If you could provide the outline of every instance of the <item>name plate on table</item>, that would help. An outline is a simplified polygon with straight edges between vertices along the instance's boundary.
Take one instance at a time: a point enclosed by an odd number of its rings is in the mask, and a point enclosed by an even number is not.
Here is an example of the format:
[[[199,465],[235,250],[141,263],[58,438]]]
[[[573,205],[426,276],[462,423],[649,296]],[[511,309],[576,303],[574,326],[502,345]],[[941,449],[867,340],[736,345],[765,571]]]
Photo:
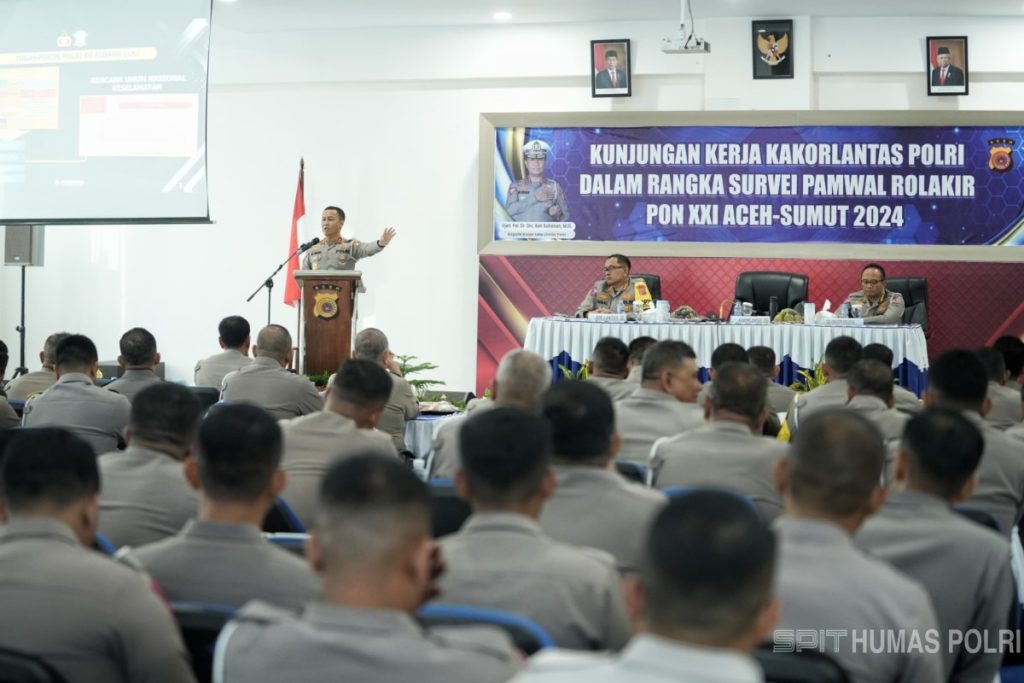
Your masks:
[[[759,325],[767,325],[771,323],[771,318],[768,316],[743,316],[734,318],[730,317],[728,323],[732,324]]]
[[[612,323],[623,323],[627,321],[627,314],[623,313],[590,313],[586,319],[593,322]]]
[[[834,326],[839,326],[862,327],[866,324],[863,318],[829,318],[827,324]]]

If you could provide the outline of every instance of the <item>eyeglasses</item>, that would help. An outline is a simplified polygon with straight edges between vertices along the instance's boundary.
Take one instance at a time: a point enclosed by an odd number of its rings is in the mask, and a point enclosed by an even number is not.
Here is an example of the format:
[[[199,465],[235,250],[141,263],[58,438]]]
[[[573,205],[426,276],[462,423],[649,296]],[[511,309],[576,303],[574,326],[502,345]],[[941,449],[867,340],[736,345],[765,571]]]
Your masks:
[[[881,280],[871,279],[862,279],[861,282],[862,285],[877,285],[884,281]]]
[[[608,273],[614,271],[612,270],[620,269],[624,269],[625,267],[626,266],[617,265],[615,266],[607,266],[603,267],[603,272]]]

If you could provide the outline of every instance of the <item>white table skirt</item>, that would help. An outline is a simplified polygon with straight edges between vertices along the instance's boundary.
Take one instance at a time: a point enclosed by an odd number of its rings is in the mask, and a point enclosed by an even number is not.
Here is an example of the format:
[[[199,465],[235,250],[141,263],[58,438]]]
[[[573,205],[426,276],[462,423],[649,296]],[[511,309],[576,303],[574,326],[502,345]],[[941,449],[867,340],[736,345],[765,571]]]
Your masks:
[[[712,351],[720,344],[731,341],[747,348],[757,345],[772,347],[780,361],[787,354],[799,367],[809,368],[822,359],[825,347],[831,339],[843,335],[852,337],[862,344],[882,343],[893,351],[895,366],[907,359],[923,372],[929,366],[925,336],[920,326],[861,326],[782,324],[756,325],[701,323],[613,323],[593,322],[581,319],[533,318],[529,324],[524,347],[548,360],[565,351],[576,363],[589,359],[596,343],[602,336],[618,337],[627,343],[640,336],[649,336],[659,340],[683,340],[695,349],[700,367],[710,367]]]

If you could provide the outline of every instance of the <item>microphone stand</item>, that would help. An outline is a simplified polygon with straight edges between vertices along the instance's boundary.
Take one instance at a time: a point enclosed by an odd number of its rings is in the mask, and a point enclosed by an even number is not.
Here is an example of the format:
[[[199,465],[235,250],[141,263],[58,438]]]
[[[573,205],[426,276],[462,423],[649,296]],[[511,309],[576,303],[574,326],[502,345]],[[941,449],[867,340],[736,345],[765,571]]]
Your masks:
[[[267,324],[271,325],[272,290],[274,286],[273,279],[280,270],[292,259],[319,242],[319,239],[301,245],[280,264],[276,268],[266,279],[246,300],[247,304],[265,287],[267,291]]]

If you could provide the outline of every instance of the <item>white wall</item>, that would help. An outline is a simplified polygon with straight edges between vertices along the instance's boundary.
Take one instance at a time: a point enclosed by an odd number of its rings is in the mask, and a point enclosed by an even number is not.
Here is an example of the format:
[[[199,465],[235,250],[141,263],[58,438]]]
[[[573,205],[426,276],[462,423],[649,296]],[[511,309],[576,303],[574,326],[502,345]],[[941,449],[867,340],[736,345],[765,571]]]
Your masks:
[[[258,328],[266,319],[265,297],[243,302],[287,253],[289,224],[300,155],[306,158],[307,198],[314,231],[321,206],[338,203],[348,212],[345,234],[372,241],[387,224],[400,232],[386,252],[362,263],[368,290],[361,304],[361,324],[382,327],[397,352],[413,354],[442,366],[432,374],[454,388],[472,388],[475,370],[477,266],[475,232],[480,112],[553,111],[669,111],[735,109],[1024,109],[1023,55],[997,51],[1024,28],[1022,20],[965,18],[868,20],[795,17],[795,78],[783,81],[752,81],[749,19],[699,21],[699,32],[713,44],[710,57],[663,55],[658,44],[677,27],[661,22],[422,29],[362,29],[358,31],[242,35],[219,29],[215,16],[209,112],[209,177],[213,226],[48,227],[45,268],[28,270],[27,352],[30,368],[45,336],[60,328],[93,336],[104,358],[116,357],[118,336],[128,327],[143,325],[155,333],[172,378],[190,378],[193,361],[216,350],[216,322],[226,314],[243,314]],[[968,99],[924,97],[924,35],[970,35],[971,95]],[[634,95],[629,99],[591,99],[589,81],[589,39],[624,37],[633,39]],[[11,348],[13,369],[17,361],[18,269],[4,268],[0,275],[0,336]],[[277,276],[272,318],[294,328],[296,312],[282,304],[283,276]]]

